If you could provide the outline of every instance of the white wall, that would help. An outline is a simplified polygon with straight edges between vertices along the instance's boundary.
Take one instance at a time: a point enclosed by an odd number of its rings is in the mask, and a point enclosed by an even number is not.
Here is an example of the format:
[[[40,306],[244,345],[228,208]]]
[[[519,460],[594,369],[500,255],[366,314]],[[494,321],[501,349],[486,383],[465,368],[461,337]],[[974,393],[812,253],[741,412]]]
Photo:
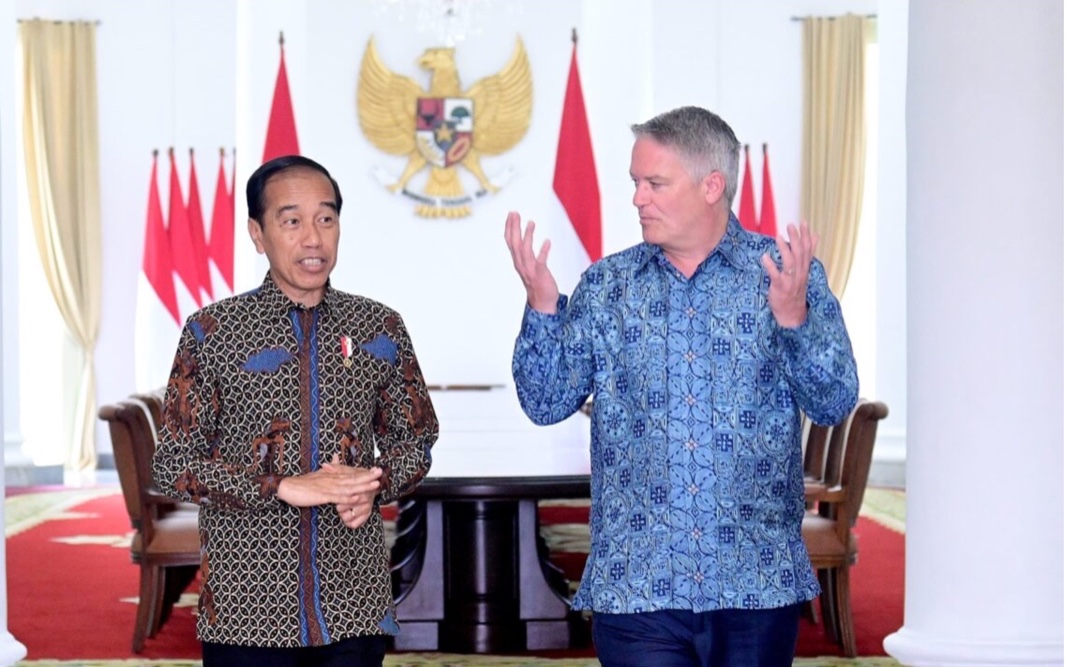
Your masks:
[[[705,106],[723,115],[743,142],[770,145],[778,217],[781,223],[798,217],[801,138],[801,24],[790,17],[810,14],[877,13],[876,0],[654,2],[650,0],[558,0],[493,2],[483,31],[457,45],[456,57],[464,88],[504,66],[520,34],[534,70],[534,109],[529,133],[512,151],[482,160],[489,175],[512,167],[516,175],[501,193],[478,200],[469,219],[419,219],[410,200],[386,192],[370,173],[377,166],[399,174],[404,160],[379,152],[360,134],[354,97],[358,70],[367,39],[373,34],[385,65],[428,86],[428,77],[413,63],[426,47],[440,45],[431,35],[414,30],[411,13],[381,12],[378,3],[333,0],[147,0],[139,3],[74,0],[15,0],[17,17],[101,20],[97,45],[104,240],[104,302],[97,363],[100,402],[119,400],[133,390],[133,305],[141,255],[151,149],[162,149],[160,181],[166,198],[165,148],[176,146],[184,179],[189,146],[196,148],[202,197],[210,204],[219,146],[237,147],[237,291],[258,284],[266,265],[255,256],[244,232],[243,183],[260,158],[278,60],[278,32],[285,32],[287,64],[302,152],[328,166],[340,183],[345,199],[340,257],[333,285],[383,300],[404,314],[429,382],[509,383],[511,350],[524,296],[502,241],[502,222],[511,208],[538,221],[539,236],[553,238],[553,264],[567,293],[582,268],[575,238],[552,193],[553,164],[574,26],[579,34],[579,58],[603,201],[605,250],[610,253],[639,241],[629,182],[630,124],[684,103]],[[7,150],[0,154],[0,190],[14,189]],[[105,430],[98,429],[98,450],[109,451]],[[10,53],[0,53],[0,70],[9,69]],[[753,169],[762,167],[758,151],[753,152]]]

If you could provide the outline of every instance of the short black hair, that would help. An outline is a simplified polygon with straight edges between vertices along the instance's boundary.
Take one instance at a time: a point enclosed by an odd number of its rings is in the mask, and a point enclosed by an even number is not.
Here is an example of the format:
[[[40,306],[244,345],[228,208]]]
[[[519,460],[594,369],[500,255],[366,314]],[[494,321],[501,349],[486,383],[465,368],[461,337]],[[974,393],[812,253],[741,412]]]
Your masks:
[[[342,198],[338,184],[325,167],[307,157],[296,155],[288,155],[275,158],[261,165],[248,179],[246,190],[248,216],[263,226],[262,216],[266,205],[264,194],[267,183],[271,178],[280,173],[296,169],[310,169],[318,172],[327,177],[332,186],[334,191],[337,215],[341,212]]]

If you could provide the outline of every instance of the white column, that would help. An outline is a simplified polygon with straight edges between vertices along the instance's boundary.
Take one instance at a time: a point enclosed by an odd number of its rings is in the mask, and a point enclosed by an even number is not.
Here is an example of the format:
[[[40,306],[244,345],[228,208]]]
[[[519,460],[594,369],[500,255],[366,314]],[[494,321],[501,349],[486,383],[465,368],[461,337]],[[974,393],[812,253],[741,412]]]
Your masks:
[[[14,226],[15,197],[13,163],[13,132],[8,129],[0,130],[0,228],[6,229]],[[13,91],[14,69],[13,55],[15,50],[17,24],[15,18],[14,3],[1,3],[0,8],[0,65],[0,85],[7,94]],[[6,549],[0,549],[0,666],[12,665],[26,656],[26,648],[7,631]],[[7,338],[9,331],[5,324],[5,308],[0,308],[0,350],[5,351],[0,356],[0,377],[4,378],[4,389],[8,388],[7,379],[9,375],[5,362],[9,359]],[[10,105],[0,107],[0,128],[15,127]],[[0,391],[0,434],[6,434],[5,427],[5,391]],[[4,289],[8,274],[5,260],[5,271],[0,272],[0,294],[5,305],[9,302],[7,293]],[[4,514],[5,480],[0,476],[0,526],[4,525]],[[0,238],[0,257],[8,257],[4,253],[9,250],[10,235],[5,233]],[[4,465],[4,456],[7,449],[5,436],[5,445],[0,451],[0,466]],[[9,100],[14,98],[6,94],[2,98]]]
[[[1063,5],[1051,0],[940,0],[910,4],[907,121],[908,187],[907,226],[908,409],[906,602],[904,627],[885,640],[886,651],[908,666],[1063,665]]]
[[[22,452],[23,438],[20,429],[18,391],[19,387],[18,324],[18,254],[16,152],[16,134],[15,111],[12,105],[6,104],[0,111],[0,214],[0,302],[4,317],[0,337],[3,341],[2,354],[3,375],[0,379],[0,389],[7,400],[3,403],[2,416],[3,457],[5,468],[5,479],[28,484],[32,474],[32,460]],[[14,3],[5,3],[0,12],[3,28],[0,35],[0,100],[15,100],[16,76],[14,58],[17,42],[17,24]]]

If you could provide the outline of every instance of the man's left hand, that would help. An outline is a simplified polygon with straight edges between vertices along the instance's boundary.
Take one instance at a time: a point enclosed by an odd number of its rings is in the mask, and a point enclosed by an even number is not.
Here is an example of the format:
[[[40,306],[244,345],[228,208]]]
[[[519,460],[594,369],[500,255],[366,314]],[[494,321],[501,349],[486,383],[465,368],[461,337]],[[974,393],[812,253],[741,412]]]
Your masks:
[[[805,322],[807,314],[807,291],[810,268],[818,238],[810,229],[806,221],[798,228],[794,225],[789,225],[787,231],[789,242],[784,242],[779,236],[776,241],[781,257],[780,270],[768,254],[762,255],[761,262],[770,279],[770,285],[767,298],[771,311],[779,325],[786,328],[797,328]]]
[[[339,503],[335,505],[338,514],[342,521],[348,528],[355,529],[363,525],[370,517],[377,491],[373,490],[360,494],[350,503]],[[331,462],[323,465],[323,468],[338,470],[346,467],[340,460],[339,455],[335,454]]]
[[[373,496],[368,494],[354,504],[340,504],[336,505],[336,509],[343,523],[348,527],[352,529],[360,528],[369,518],[371,514],[373,506]]]

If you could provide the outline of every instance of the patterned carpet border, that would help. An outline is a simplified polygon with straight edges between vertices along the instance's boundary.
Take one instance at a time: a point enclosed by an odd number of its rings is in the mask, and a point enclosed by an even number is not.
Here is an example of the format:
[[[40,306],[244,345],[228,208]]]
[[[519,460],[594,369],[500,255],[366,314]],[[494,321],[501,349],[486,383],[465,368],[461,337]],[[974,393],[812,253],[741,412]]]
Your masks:
[[[103,486],[94,488],[52,490],[8,496],[4,503],[5,537],[10,537],[51,519],[74,518],[68,509],[88,500],[121,492],[118,486]],[[596,658],[546,658],[515,656],[469,655],[430,653],[406,653],[386,655],[384,667],[601,667]],[[870,488],[865,493],[862,514],[897,532],[905,533],[905,492],[896,489]],[[16,663],[16,667],[201,667],[199,660],[129,660],[27,660]],[[899,663],[890,657],[865,657],[853,659],[835,657],[797,658],[793,667],[899,667]],[[570,536],[564,530],[559,539],[575,539],[587,541],[587,534]],[[558,505],[574,501],[553,501]]]
[[[864,494],[861,514],[898,533],[905,534],[906,503],[904,491],[896,489],[869,487]]]
[[[11,537],[51,519],[63,517],[70,508],[96,498],[121,493],[121,489],[116,485],[87,488],[74,488],[25,493],[8,496],[4,503],[5,538]]]
[[[595,658],[565,658],[555,659],[507,656],[420,653],[416,654],[394,654],[386,656],[384,667],[599,667],[600,663]],[[201,662],[193,660],[135,660],[78,661],[35,660],[18,662],[15,667],[200,667]],[[794,661],[794,667],[899,667],[899,663],[892,658],[874,657],[852,659],[832,657],[820,658],[799,658]]]

